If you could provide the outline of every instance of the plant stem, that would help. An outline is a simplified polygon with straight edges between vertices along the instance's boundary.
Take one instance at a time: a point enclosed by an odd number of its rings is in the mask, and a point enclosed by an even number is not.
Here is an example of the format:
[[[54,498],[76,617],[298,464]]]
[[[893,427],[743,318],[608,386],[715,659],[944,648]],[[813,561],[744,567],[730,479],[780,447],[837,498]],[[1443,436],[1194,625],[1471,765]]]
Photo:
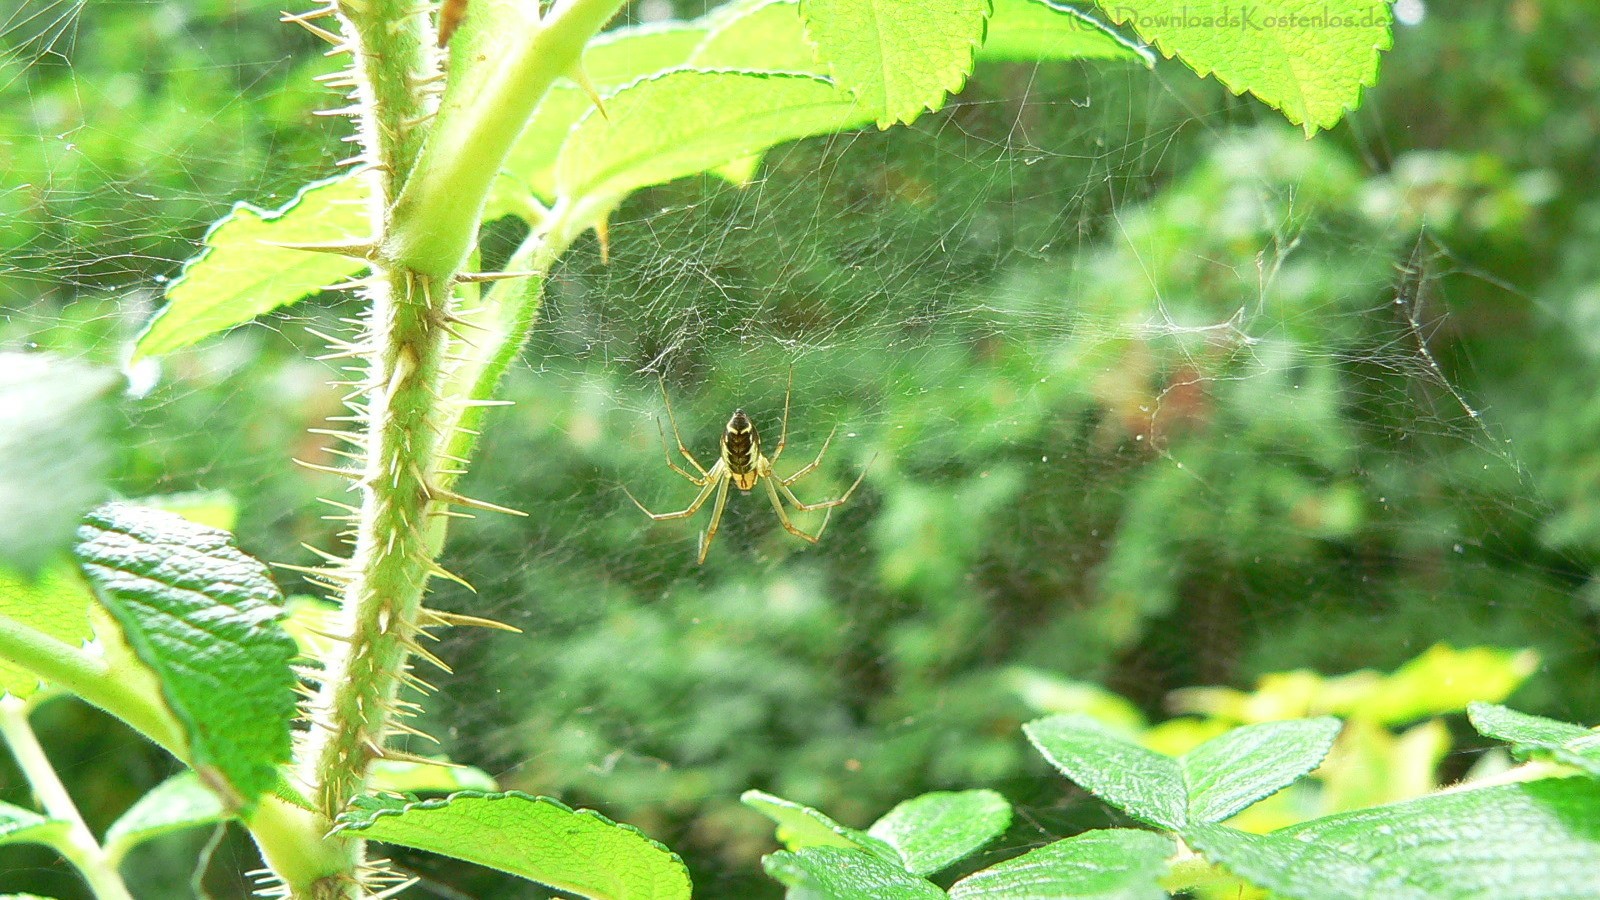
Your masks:
[[[449,97],[439,115],[438,127],[397,199],[390,231],[385,240],[385,254],[404,266],[438,277],[452,277],[469,254],[492,181],[498,175],[514,143],[555,80],[579,66],[584,45],[614,16],[624,0],[561,0],[543,20],[524,20],[498,46],[503,49],[489,77],[453,106]]]
[[[4,738],[37,799],[49,817],[69,824],[64,842],[53,846],[80,872],[99,900],[133,900],[116,867],[93,836],[38,741],[28,719],[29,709],[26,701],[13,695],[0,699],[0,737]]]

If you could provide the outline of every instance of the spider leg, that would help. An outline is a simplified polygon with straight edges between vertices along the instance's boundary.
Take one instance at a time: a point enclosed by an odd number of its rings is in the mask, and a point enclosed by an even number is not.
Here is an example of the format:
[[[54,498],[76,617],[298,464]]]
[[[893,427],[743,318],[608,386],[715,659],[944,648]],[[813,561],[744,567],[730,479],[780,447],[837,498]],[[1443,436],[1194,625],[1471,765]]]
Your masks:
[[[819,542],[822,531],[826,526],[827,522],[826,517],[822,526],[815,535],[806,532],[793,524],[783,506],[773,478],[764,479],[769,497],[783,528],[790,533],[807,541],[814,544]],[[827,514],[831,516],[831,510]]]
[[[792,363],[788,375],[780,436],[770,460],[776,462],[786,446],[787,422],[790,409],[790,401],[792,392],[793,372]]]
[[[670,449],[666,441],[664,429],[660,424],[657,418],[658,430],[660,434],[667,465],[675,472],[691,482],[699,486],[704,486],[707,473],[680,443],[680,448],[688,459],[700,472],[700,477],[691,474],[675,464],[670,454]]]
[[[703,564],[712,541],[719,527],[728,495],[728,486],[731,479],[724,473],[720,480],[720,486],[717,497],[706,532],[701,537],[697,561],[697,565]]]
[[[835,426],[825,440],[821,448],[813,461],[786,478],[780,479],[785,486],[791,485],[816,469],[821,463],[823,456],[828,448],[832,438],[836,432],[838,426]]]
[[[663,397],[668,417],[673,429],[677,446],[684,458],[699,472],[702,477],[709,477],[708,470],[699,463],[686,447],[683,442],[680,434],[665,386],[664,378],[657,378]],[[667,454],[669,466],[689,478],[689,476],[671,462],[670,450]],[[663,431],[662,435],[664,450],[666,446]],[[658,430],[660,427],[659,420],[657,420]]]
[[[813,511],[833,508],[841,505],[848,501],[853,492],[860,484],[876,458],[876,453],[848,489],[838,498],[811,504],[807,504],[799,500],[789,488],[786,482],[780,481],[776,487],[796,508],[805,511]]]
[[[727,477],[726,471],[720,468],[720,460],[718,465],[714,465],[712,470],[708,475],[701,490],[688,507],[682,510],[669,513],[655,513],[646,508],[623,484],[622,489],[632,502],[654,521],[672,520],[692,517],[701,507],[719,483],[725,484]]]

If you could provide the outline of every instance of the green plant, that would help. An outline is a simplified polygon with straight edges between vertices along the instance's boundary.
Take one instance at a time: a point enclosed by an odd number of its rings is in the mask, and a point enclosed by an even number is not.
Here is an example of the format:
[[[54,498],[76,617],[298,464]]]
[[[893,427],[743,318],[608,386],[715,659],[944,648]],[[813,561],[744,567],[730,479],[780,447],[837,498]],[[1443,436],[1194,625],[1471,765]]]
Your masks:
[[[92,505],[102,464],[94,454],[51,450],[101,442],[115,378],[29,359],[6,395],[30,441],[6,445],[7,498],[26,496],[65,460],[77,468],[58,477],[75,488],[28,522],[7,561],[22,574],[7,584],[0,653],[20,670],[10,690],[23,696],[43,680],[117,715],[193,769],[98,843],[75,813],[31,739],[22,700],[8,707],[5,731],[45,807],[45,821],[20,819],[15,836],[61,849],[102,895],[116,896],[125,837],[235,818],[250,830],[270,870],[268,885],[288,897],[331,898],[400,890],[408,883],[365,855],[368,838],[456,856],[589,896],[685,896],[689,879],[680,860],[636,831],[536,796],[468,791],[435,801],[383,797],[391,767],[434,764],[390,744],[417,705],[401,693],[430,687],[409,669],[413,661],[445,665],[419,642],[431,628],[495,623],[423,606],[430,578],[462,579],[437,564],[449,521],[463,509],[511,511],[457,492],[500,380],[536,321],[551,267],[590,228],[605,242],[609,214],[636,190],[705,171],[736,182],[748,177],[769,147],[802,137],[910,121],[962,86],[975,59],[1095,58],[1150,62],[1149,52],[1083,12],[1031,0],[858,3],[737,2],[693,23],[598,33],[621,7],[621,0],[566,0],[543,9],[505,0],[475,0],[441,56],[427,11],[402,2],[343,3],[292,18],[351,55],[351,69],[323,80],[352,96],[360,150],[353,174],[309,185],[279,213],[242,205],[215,227],[132,352],[137,364],[335,286],[356,291],[365,307],[360,335],[330,338],[333,357],[357,361],[347,428],[328,430],[353,466],[306,465],[357,484],[359,503],[348,507],[352,552],[305,573],[340,599],[331,640],[299,669],[281,596],[262,566],[233,547],[226,532],[138,504]],[[1376,77],[1377,53],[1389,43],[1386,2],[1345,0],[1354,25],[1335,32],[1291,21],[1262,43],[1244,31],[1196,27],[1167,3],[1106,11],[1193,68],[1273,103],[1309,133],[1333,125]],[[527,230],[501,267],[486,271],[476,242],[482,222],[516,216]],[[64,398],[44,393],[45,383],[82,386]],[[297,707],[298,678],[316,686]]]
[[[1091,794],[1151,830],[1120,828],[1089,830],[971,872],[942,888],[929,878],[976,852],[1007,829],[1011,806],[989,791],[927,794],[900,804],[864,832],[839,824],[817,810],[754,791],[744,802],[775,821],[784,849],[765,858],[767,873],[803,896],[843,900],[1095,898],[1146,898],[1181,891],[1217,898],[1259,896],[1258,888],[1286,898],[1455,897],[1580,897],[1592,893],[1592,873],[1600,861],[1600,835],[1593,826],[1600,807],[1600,761],[1594,730],[1476,702],[1470,718],[1481,734],[1510,743],[1518,755],[1545,757],[1522,768],[1419,798],[1314,818],[1263,833],[1241,830],[1239,815],[1322,765],[1342,727],[1335,718],[1288,719],[1225,730],[1176,758],[1150,749],[1085,714],[1059,714],[1026,724],[1028,739],[1051,764]]]

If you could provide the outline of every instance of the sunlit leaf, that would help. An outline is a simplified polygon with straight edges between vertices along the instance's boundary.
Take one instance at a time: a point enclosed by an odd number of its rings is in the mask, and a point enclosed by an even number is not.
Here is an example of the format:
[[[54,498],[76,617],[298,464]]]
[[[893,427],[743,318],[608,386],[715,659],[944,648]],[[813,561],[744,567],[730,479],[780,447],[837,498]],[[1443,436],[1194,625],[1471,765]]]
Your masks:
[[[967,856],[1003,832],[1011,821],[1011,805],[998,793],[986,789],[957,792],[937,792],[925,794],[898,804],[868,829],[869,834],[886,842],[898,852],[905,869],[917,875],[932,874]]]
[[[844,88],[854,93],[880,128],[915,120],[923,111],[941,108],[947,95],[959,91],[973,68],[975,51],[983,42],[991,0],[800,0],[807,37],[816,45],[830,75]]]
[[[33,577],[26,577],[8,569],[0,568],[0,614],[34,630],[74,647],[81,645],[92,633],[88,610],[93,598],[80,573],[64,559],[46,567]],[[0,657],[0,691],[24,697],[36,692],[41,682],[37,675]]]
[[[1342,725],[1336,719],[1326,717],[1250,725],[1235,729],[1209,740],[1180,758],[1189,796],[1187,818],[1190,823],[1220,821],[1282,789],[1317,767],[1325,758]]]
[[[1153,65],[1155,55],[1142,45],[1122,37],[1102,23],[1076,9],[1044,0],[993,0],[993,11],[989,20],[986,40],[977,53],[980,60],[1042,61],[1078,58],[1120,60]]]
[[[1130,26],[1168,57],[1176,57],[1202,76],[1213,75],[1235,93],[1248,92],[1274,107],[1309,134],[1331,127],[1359,103],[1361,90],[1377,82],[1379,54],[1392,46],[1390,0],[1275,0],[1243,5],[1222,0],[1100,0],[1101,7],[1114,22]]]
[[[226,532],[199,525],[175,514],[124,503],[108,503],[87,515],[75,553],[103,603],[121,629],[128,646],[159,679],[169,707],[186,728],[195,767],[238,795],[229,800],[245,811],[278,780],[277,766],[290,758],[291,721],[296,713],[296,678],[289,664],[298,651],[282,624],[281,596],[262,564],[240,551]]]
[[[247,203],[239,203],[207,232],[201,253],[186,264],[181,275],[167,287],[168,304],[150,322],[136,345],[134,359],[165,354],[300,300],[361,271],[366,264],[341,255],[286,249],[273,243],[316,243],[357,241],[370,234],[366,181],[356,177],[342,177],[306,186],[282,208],[268,211]]]
[[[1593,775],[1600,775],[1600,732],[1574,724],[1518,712],[1499,705],[1475,702],[1469,709],[1469,717],[1474,727],[1485,736],[1513,744],[1513,751],[1523,756],[1541,752],[1559,762],[1579,768]]]
[[[565,197],[615,201],[638,189],[711,169],[789,140],[854,127],[865,122],[852,98],[824,79],[805,75],[718,71],[680,70],[649,78],[627,86],[607,99],[607,117],[587,113],[563,147],[556,165],[557,193]]]
[[[1081,714],[1062,714],[1024,724],[1024,733],[1044,757],[1073,781],[1102,800],[1143,821],[1172,830],[1181,829],[1186,821],[1187,791],[1179,761],[1139,746],[1113,733],[1096,720]]]
[[[1166,861],[1175,851],[1174,841],[1155,832],[1127,829],[1109,829],[1092,831],[1044,846],[976,873],[956,882],[948,893],[956,900],[1041,900],[1045,898],[1081,898],[1085,900],[1158,900],[1169,895],[1156,883],[1166,870]]]
[[[1335,815],[1263,835],[1250,834],[1216,824],[1197,824],[1183,835],[1192,846],[1233,873],[1283,897],[1328,900],[1368,898],[1551,898],[1593,897],[1595,872],[1600,871],[1600,782],[1582,777],[1449,792],[1402,803]]]
[[[768,874],[791,888],[793,896],[827,900],[937,900],[946,896],[937,886],[876,855],[860,850],[829,846],[815,846],[796,851],[779,851],[764,858],[763,863]]]
[[[590,810],[575,811],[554,800],[515,792],[499,793],[462,792],[445,798],[412,802],[388,797],[360,797],[351,811],[339,817],[334,831],[448,856],[503,871],[579,896],[612,900],[673,900],[690,897],[690,882],[686,867],[674,853],[629,825],[617,824]]]
[[[900,858],[898,851],[884,840],[864,832],[838,823],[820,811],[761,791],[750,790],[741,795],[741,802],[764,815],[777,824],[777,837],[789,850],[799,850],[810,847],[840,847],[864,850],[899,866]]]
[[[62,820],[48,818],[26,809],[6,803],[0,803],[0,845],[20,843],[28,843],[57,846],[66,840],[71,824]]]

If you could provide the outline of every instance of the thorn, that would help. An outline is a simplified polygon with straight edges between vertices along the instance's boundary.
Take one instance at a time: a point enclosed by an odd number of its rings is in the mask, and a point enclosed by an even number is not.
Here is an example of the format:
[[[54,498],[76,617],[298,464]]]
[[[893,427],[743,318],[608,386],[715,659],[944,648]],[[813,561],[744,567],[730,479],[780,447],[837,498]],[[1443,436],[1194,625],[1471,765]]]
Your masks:
[[[490,282],[520,278],[539,277],[541,272],[531,271],[511,271],[470,273],[458,275],[456,279],[459,282],[469,283]]]
[[[366,447],[368,442],[367,436],[359,433],[332,429],[311,428],[306,431],[312,434],[316,434],[335,438],[346,442],[358,447]]]
[[[580,61],[573,68],[568,75],[586,94],[602,118],[609,122],[609,116],[601,98],[587,74]]]
[[[518,633],[522,633],[521,629],[511,625],[490,619],[424,608],[419,611],[419,617],[429,620],[428,624],[448,627],[461,626],[481,627]]]
[[[402,679],[411,687],[420,693],[427,694],[435,693],[437,688],[409,671],[402,673]]]
[[[324,447],[323,452],[333,454],[360,463],[364,463],[366,459],[365,451],[348,451],[331,447]]]
[[[361,477],[359,473],[312,463],[292,457],[292,462],[305,468],[316,471],[339,476],[355,481],[359,481]]]
[[[419,657],[450,675],[453,671],[444,661],[412,639],[403,637],[398,639],[400,644]]]
[[[404,891],[421,882],[420,876],[413,876],[379,892],[366,895],[369,900],[388,900],[397,896]]]
[[[515,401],[509,400],[488,400],[468,399],[459,401],[457,405],[464,408],[479,407],[502,407],[515,405]]]
[[[316,10],[311,13],[297,15],[281,11],[280,22],[297,24],[312,34],[332,45],[339,46],[344,43],[344,38],[318,26],[311,23],[311,19],[319,18],[332,12],[331,8],[326,10]]]
[[[404,751],[388,749],[383,752],[382,758],[389,761],[456,769],[469,768],[462,764],[446,760],[436,759]]]
[[[437,745],[441,743],[435,738],[418,729],[400,722],[392,721],[388,722],[388,728],[392,731],[408,734],[430,741]]]
[[[467,519],[473,519],[477,518],[475,515],[447,509],[438,509],[430,512],[429,515],[443,517]]]
[[[312,116],[323,117],[354,116],[362,112],[363,107],[357,103],[349,106],[331,109],[312,110]]]
[[[341,566],[347,565],[349,561],[339,556],[320,549],[308,543],[301,542],[300,546],[325,560],[326,561]]]
[[[445,489],[425,485],[425,490],[430,499],[490,512],[498,512],[527,518],[528,513],[467,497]]]
[[[264,245],[286,249],[325,253],[369,261],[375,260],[378,250],[377,245],[370,240],[354,241],[315,242],[307,243],[260,241]],[[365,323],[357,322],[358,327],[364,327]]]
[[[430,565],[430,574],[456,583],[464,587],[473,593],[477,593],[476,588],[463,578],[449,571],[436,563]]]

